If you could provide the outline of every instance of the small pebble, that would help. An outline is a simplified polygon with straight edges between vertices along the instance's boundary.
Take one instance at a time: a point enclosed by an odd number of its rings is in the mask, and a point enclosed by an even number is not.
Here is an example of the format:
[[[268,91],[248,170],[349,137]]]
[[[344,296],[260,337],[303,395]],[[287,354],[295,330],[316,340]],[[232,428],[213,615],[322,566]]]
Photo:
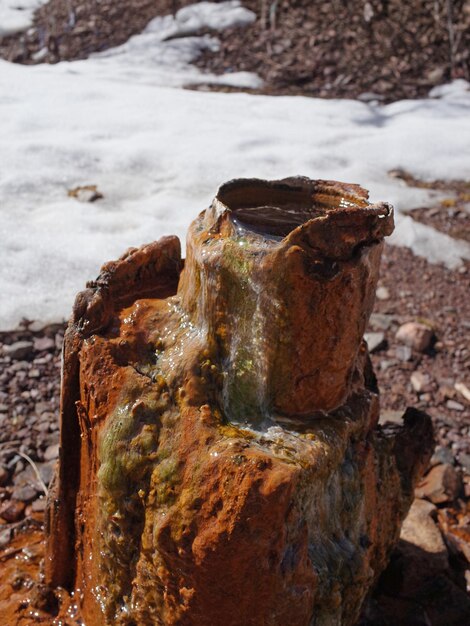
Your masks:
[[[434,334],[431,328],[419,322],[409,322],[400,326],[396,334],[396,339],[407,346],[419,352],[423,352],[430,347]]]
[[[391,326],[395,318],[392,315],[376,313],[373,313],[370,318],[369,323],[372,328],[380,330],[388,330]]]
[[[46,498],[42,498],[35,500],[32,504],[32,510],[36,512],[43,512],[45,511],[47,502],[46,503]]]
[[[470,390],[465,384],[461,382],[457,382],[454,386],[457,391],[469,402],[470,402]]]
[[[12,532],[10,528],[6,528],[4,529],[0,529],[0,549],[2,549],[6,547],[10,541],[11,539],[11,534]]]
[[[13,500],[9,500],[3,504],[0,508],[0,515],[5,521],[9,523],[13,523],[19,520],[23,517],[26,505],[24,502]]]
[[[368,345],[368,350],[372,353],[379,350],[384,344],[385,340],[385,336],[383,332],[371,332],[369,333],[365,333],[364,337]]]
[[[470,454],[461,451],[458,457],[458,460],[461,466],[468,472],[470,472]]]
[[[28,485],[22,487],[18,487],[13,490],[12,497],[17,500],[23,502],[28,503],[33,501],[38,495],[38,491],[33,487]]]
[[[448,464],[441,464],[432,468],[424,478],[415,490],[415,496],[419,498],[424,498],[429,500],[435,504],[441,504],[446,502],[450,502],[456,499],[459,493],[461,486],[461,482],[459,476],[452,465]]]
[[[19,341],[9,345],[3,345],[3,351],[4,355],[9,356],[12,360],[21,361],[27,359],[32,358],[33,354],[34,346],[32,342],[28,341]]]
[[[429,385],[430,381],[430,377],[427,375],[417,371],[416,371],[411,374],[410,381],[413,388],[417,393],[423,392],[428,385]]]
[[[43,337],[38,337],[34,339],[34,349],[39,352],[51,350],[55,349],[55,340],[50,337],[42,336]]]
[[[398,360],[405,362],[410,361],[412,358],[412,351],[410,347],[406,345],[401,345],[403,346],[397,346],[395,350],[395,355]]]
[[[389,423],[397,424],[402,425],[403,423],[403,411],[389,410],[386,409],[381,411],[379,419],[379,424],[382,425]]]
[[[430,462],[431,466],[442,464],[447,464],[454,465],[454,456],[449,448],[441,446],[436,446],[435,450]]]
[[[451,400],[447,400],[446,405],[448,409],[458,411],[460,412],[465,410],[465,407],[460,403],[454,400],[449,399]]]
[[[377,288],[376,293],[377,298],[382,301],[389,300],[390,298],[390,293],[387,287],[383,286]]]
[[[58,458],[59,454],[59,444],[57,443],[58,444],[51,445],[45,450],[44,455],[44,460],[46,461],[50,461]]]

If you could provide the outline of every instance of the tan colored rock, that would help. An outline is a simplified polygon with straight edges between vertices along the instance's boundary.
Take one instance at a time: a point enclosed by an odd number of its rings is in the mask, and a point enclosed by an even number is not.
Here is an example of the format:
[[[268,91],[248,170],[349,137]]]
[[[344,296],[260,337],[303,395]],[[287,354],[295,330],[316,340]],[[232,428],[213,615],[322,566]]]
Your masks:
[[[171,237],[128,254],[104,267],[100,277],[79,296],[65,337],[59,474],[51,487],[47,514],[48,544],[45,571],[47,583],[80,591],[81,613],[87,626],[154,626],[265,626],[353,625],[357,619],[363,599],[385,565],[413,496],[413,489],[432,453],[431,419],[419,411],[407,409],[401,426],[378,427],[379,397],[367,350],[362,338],[373,303],[383,236],[392,230],[392,214],[389,205],[368,205],[366,193],[357,186],[303,179],[279,181],[233,181],[222,187],[212,206],[195,220],[188,235],[188,254],[182,274],[178,240]]]
[[[3,355],[8,356],[13,360],[31,360],[34,354],[33,349],[33,344],[31,341],[27,341],[18,341],[10,345],[3,345]]]
[[[384,301],[385,300],[389,300],[390,298],[390,293],[388,288],[384,286],[379,286],[376,291],[376,295],[377,299]]]
[[[403,523],[400,536],[401,540],[409,543],[423,551],[421,564],[426,564],[427,568],[431,567],[436,571],[448,569],[448,554],[447,549],[439,528],[433,518],[438,513],[435,505],[428,501],[419,499],[415,499],[406,518]]]
[[[436,504],[452,501],[457,497],[461,487],[461,481],[456,471],[452,465],[448,464],[442,464],[433,467],[426,475],[415,491],[416,498],[424,498]]]
[[[461,403],[451,399],[446,401],[446,405],[449,409],[461,412],[465,410],[465,406],[461,404]]]
[[[368,349],[370,353],[377,351],[384,346],[385,340],[385,334],[382,332],[368,332],[370,333],[365,333],[364,338],[367,343]]]
[[[380,425],[392,424],[401,425],[403,424],[403,414],[401,411],[386,409],[385,410],[381,410],[379,420]]]
[[[409,322],[400,326],[396,334],[397,340],[419,352],[423,352],[430,347],[432,339],[434,334],[432,329],[430,327],[418,322]]]
[[[429,376],[418,371],[416,371],[411,374],[410,381],[413,388],[417,393],[421,393],[426,391],[429,387],[430,381],[430,377]]]
[[[457,391],[464,397],[467,402],[470,402],[470,391],[469,387],[462,382],[456,382],[454,386]]]

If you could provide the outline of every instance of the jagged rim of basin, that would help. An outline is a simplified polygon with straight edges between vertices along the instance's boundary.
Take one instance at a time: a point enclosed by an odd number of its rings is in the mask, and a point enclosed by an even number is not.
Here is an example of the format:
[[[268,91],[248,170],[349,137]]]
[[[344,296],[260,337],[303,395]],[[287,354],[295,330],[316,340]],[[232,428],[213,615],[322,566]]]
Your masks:
[[[255,235],[282,240],[287,239],[316,222],[316,226],[330,227],[334,222],[341,228],[360,227],[362,222],[370,222],[371,217],[378,228],[374,229],[373,239],[381,238],[393,231],[393,207],[387,202],[372,204],[368,201],[369,192],[358,185],[320,179],[316,180],[301,176],[275,180],[267,180],[255,178],[243,178],[233,179],[221,185],[212,204],[210,213],[205,216],[211,221],[213,226],[220,226],[223,216]]]

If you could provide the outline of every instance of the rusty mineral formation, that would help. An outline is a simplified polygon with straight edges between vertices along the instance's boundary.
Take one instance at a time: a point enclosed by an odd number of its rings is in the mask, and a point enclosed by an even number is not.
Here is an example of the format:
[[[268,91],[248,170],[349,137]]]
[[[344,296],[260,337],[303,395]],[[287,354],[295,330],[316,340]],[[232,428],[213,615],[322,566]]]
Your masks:
[[[296,178],[279,181],[237,180],[223,185],[212,205],[190,226],[184,270],[178,238],[170,237],[128,253],[116,262],[105,265],[98,279],[78,296],[65,341],[61,415],[60,467],[48,508],[48,550],[44,573],[49,584],[75,590],[85,625],[240,626],[326,626],[354,624],[366,593],[384,567],[412,498],[413,487],[431,453],[432,435],[429,417],[408,408],[401,427],[379,428],[379,396],[363,335],[373,304],[383,238],[393,230],[393,209],[387,204],[369,205],[366,192],[358,186]]]

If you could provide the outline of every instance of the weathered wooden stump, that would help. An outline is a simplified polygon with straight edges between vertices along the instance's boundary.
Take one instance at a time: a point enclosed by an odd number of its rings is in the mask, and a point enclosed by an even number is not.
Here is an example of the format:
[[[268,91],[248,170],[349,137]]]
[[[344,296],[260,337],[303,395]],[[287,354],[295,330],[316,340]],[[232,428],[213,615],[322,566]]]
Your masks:
[[[413,487],[432,450],[432,430],[428,416],[408,408],[402,427],[379,428],[379,396],[363,335],[373,304],[383,238],[393,230],[393,210],[388,204],[369,205],[366,192],[358,186],[296,178],[282,181],[236,180],[222,186],[210,209],[200,214],[189,230],[187,259],[183,270],[178,238],[171,237],[130,252],[116,262],[105,265],[97,281],[79,294],[65,339],[61,413],[60,467],[48,507],[48,548],[45,569],[48,584],[75,590],[86,626],[110,624],[184,626],[293,626],[355,624],[364,597],[384,567],[412,498]]]

